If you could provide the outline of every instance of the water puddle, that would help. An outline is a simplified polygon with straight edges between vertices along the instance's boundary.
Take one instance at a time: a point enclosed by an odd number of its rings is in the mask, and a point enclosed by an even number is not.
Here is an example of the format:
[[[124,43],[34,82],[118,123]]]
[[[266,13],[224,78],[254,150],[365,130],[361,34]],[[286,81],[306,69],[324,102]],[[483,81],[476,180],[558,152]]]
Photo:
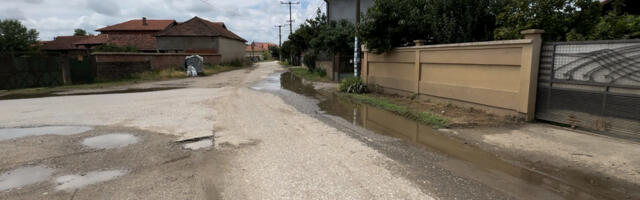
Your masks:
[[[93,129],[92,127],[80,126],[46,126],[44,127],[20,128],[4,128],[0,129],[0,141],[15,139],[30,136],[55,135],[72,135],[82,133]]]
[[[10,171],[5,172],[0,175],[0,191],[11,190],[9,189],[19,188],[28,185],[40,182],[47,180],[52,174],[54,170],[46,167],[47,166],[29,166],[25,167],[21,167]]]
[[[582,174],[567,172],[566,176],[560,177],[553,177],[542,171],[527,168],[509,163],[490,153],[482,151],[459,140],[447,136],[448,132],[440,132],[430,127],[383,110],[363,104],[357,104],[340,98],[335,95],[325,96],[320,95],[312,86],[286,72],[281,75],[281,87],[299,94],[313,98],[320,99],[318,106],[322,112],[330,115],[337,116],[355,125],[363,127],[376,133],[402,139],[413,144],[423,146],[438,152],[444,153],[449,158],[437,164],[437,165],[458,175],[475,180],[500,191],[525,199],[595,199],[623,197],[612,188],[603,183]]]
[[[67,175],[56,178],[56,184],[55,190],[68,190],[75,189],[94,184],[111,180],[121,176],[128,172],[124,170],[108,170],[106,171],[95,171],[89,172],[85,174],[73,175]]]
[[[83,145],[96,149],[111,149],[124,147],[133,144],[138,143],[139,139],[135,136],[131,134],[116,133],[114,134],[110,134],[97,136],[93,137],[85,138],[82,142]]]

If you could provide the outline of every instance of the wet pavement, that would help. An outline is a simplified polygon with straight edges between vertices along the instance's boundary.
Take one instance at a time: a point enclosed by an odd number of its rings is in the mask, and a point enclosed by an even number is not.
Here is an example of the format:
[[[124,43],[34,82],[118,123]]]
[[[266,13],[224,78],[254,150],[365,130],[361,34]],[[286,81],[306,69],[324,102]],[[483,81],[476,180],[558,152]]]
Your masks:
[[[92,129],[91,127],[81,126],[46,126],[42,127],[38,127],[18,128],[0,128],[0,141],[14,139],[31,136],[54,135],[72,135],[82,133],[88,131]]]
[[[53,170],[45,166],[25,166],[9,171],[5,172],[0,175],[0,192],[11,189],[18,188],[28,185],[47,180],[52,174]]]
[[[435,130],[426,125],[365,104],[360,104],[340,98],[332,92],[316,90],[312,84],[294,76],[288,72],[280,74],[274,74],[252,88],[276,93],[286,99],[290,99],[289,103],[302,111],[333,122],[338,121],[338,127],[358,126],[378,135],[401,139],[403,143],[419,147],[423,147],[422,151],[432,151],[446,156],[437,160],[434,167],[441,168],[450,172],[456,176],[467,178],[514,197],[524,199],[619,199],[625,196],[614,187],[605,185],[603,181],[578,172],[564,172],[565,176],[561,177],[552,176],[544,170],[552,171],[557,169],[546,169],[542,166],[523,166],[514,161],[506,161],[493,154],[483,151],[472,145],[450,136],[450,134],[459,134],[455,131],[446,129]],[[286,93],[289,91],[310,98],[309,102],[317,103],[317,106],[304,105],[300,100],[290,100],[301,97]],[[355,136],[372,146],[385,146],[379,144],[370,136]],[[389,155],[397,154],[389,147]],[[378,143],[389,140],[381,139]]]
[[[96,149],[110,149],[124,147],[133,144],[138,143],[139,139],[135,136],[131,134],[114,133],[112,134],[102,135],[93,137],[85,138],[82,142],[82,144],[88,147]]]

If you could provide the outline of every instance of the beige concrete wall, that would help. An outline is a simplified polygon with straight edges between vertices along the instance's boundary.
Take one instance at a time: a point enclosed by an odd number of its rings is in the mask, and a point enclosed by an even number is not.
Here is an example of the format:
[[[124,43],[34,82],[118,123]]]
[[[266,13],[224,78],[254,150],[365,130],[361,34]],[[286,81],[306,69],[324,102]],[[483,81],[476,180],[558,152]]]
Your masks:
[[[535,97],[537,86],[538,63],[541,44],[541,30],[528,30],[523,32],[525,39],[515,40],[421,46],[397,48],[388,53],[378,55],[366,51],[363,60],[363,79],[370,85],[376,88],[382,88],[384,92],[390,92],[404,94],[416,93],[423,97],[431,97],[443,101],[453,102],[463,106],[474,106],[485,110],[489,112],[504,115],[517,115],[532,121],[535,108]]]
[[[218,42],[219,46],[218,50],[221,57],[222,62],[229,62],[236,59],[244,59],[246,51],[245,50],[245,45],[243,42],[236,40],[226,38],[222,37],[218,37]]]

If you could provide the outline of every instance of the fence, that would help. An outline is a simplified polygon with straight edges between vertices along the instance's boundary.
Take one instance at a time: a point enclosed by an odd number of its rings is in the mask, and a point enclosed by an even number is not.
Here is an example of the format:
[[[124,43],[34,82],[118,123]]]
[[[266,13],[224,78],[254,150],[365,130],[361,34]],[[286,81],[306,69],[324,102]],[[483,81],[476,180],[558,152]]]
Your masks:
[[[556,42],[544,44],[541,55],[536,118],[544,120],[568,124],[572,126],[614,134],[621,136],[640,139],[640,40],[621,40],[617,41]]]
[[[92,53],[98,68],[102,67],[101,63],[115,63],[113,62],[124,63],[129,62],[133,63],[148,62],[151,70],[157,70],[180,67],[183,67],[185,59],[185,57],[191,55],[186,53]],[[221,60],[220,54],[197,54],[204,58],[204,63],[213,65],[220,64]]]
[[[515,115],[530,120],[534,119],[539,55],[541,43],[542,30],[527,30],[522,32],[526,39],[499,41],[421,46],[397,48],[390,52],[379,55],[371,53],[365,50],[362,65],[362,77],[367,84],[386,93],[417,94],[421,97],[441,101],[451,102],[465,106],[481,107],[490,112],[503,115]]]
[[[63,67],[66,63],[66,58],[58,55],[0,55],[0,89],[14,89],[36,87],[45,87],[61,85],[64,83],[62,72]]]

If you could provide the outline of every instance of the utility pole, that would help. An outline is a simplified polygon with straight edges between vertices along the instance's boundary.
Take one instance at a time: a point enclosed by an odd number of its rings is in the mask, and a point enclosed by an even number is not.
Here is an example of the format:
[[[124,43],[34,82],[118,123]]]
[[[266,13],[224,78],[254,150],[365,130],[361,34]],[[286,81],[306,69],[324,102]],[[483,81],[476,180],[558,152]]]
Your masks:
[[[284,2],[283,1],[279,2],[282,4],[286,4],[290,7],[289,8],[290,13],[289,11],[290,19],[286,22],[289,22],[290,30],[290,34],[292,34],[292,24],[294,21],[292,19],[292,5],[296,4],[295,5],[300,4],[300,2],[294,2],[288,1],[290,2]]]
[[[358,65],[360,61],[359,56],[359,45],[358,36],[359,32],[358,29],[360,18],[360,0],[355,0],[355,36],[354,55],[354,61],[353,59],[354,67],[354,77],[358,77]]]
[[[279,53],[279,60],[282,60],[282,54],[281,47],[282,49],[281,34],[281,27],[282,29],[283,25],[277,25],[274,27],[277,27],[279,31],[279,47],[278,45]]]
[[[289,22],[290,30],[290,35],[291,35],[293,31],[292,26],[292,22],[293,24],[294,20],[292,20],[292,5],[296,4],[294,5],[300,4],[300,2],[294,2],[288,1],[290,2],[285,2],[281,1],[280,3],[282,4],[286,4],[290,7],[289,8],[290,13],[289,11],[290,19],[286,22]],[[293,59],[293,55],[290,55],[290,64],[292,64],[294,63]]]

